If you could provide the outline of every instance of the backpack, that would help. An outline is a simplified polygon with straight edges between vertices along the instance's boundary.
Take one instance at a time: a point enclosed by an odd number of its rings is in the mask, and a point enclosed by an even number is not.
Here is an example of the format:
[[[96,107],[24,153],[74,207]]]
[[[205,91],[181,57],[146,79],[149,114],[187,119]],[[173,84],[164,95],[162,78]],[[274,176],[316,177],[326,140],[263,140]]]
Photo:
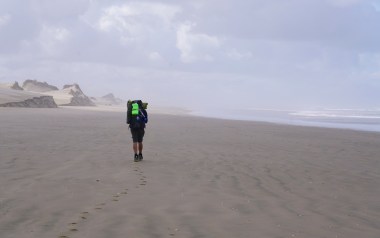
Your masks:
[[[143,104],[141,101],[142,100],[136,100],[134,101],[129,101],[128,104],[128,114],[130,117],[129,122],[131,130],[132,129],[140,129],[145,128],[145,124],[147,121],[147,115],[144,115],[143,109],[145,111]]]
[[[148,105],[148,104],[147,102],[143,102],[140,100],[128,100],[127,104],[128,110],[129,108],[130,110],[132,103],[137,103],[141,106],[140,107],[146,110]]]

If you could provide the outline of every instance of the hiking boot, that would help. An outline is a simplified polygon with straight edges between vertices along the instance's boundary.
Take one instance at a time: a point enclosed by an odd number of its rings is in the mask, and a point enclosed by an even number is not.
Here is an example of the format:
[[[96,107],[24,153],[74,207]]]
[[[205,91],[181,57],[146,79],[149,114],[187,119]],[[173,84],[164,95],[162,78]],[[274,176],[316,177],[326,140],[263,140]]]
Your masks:
[[[143,160],[143,156],[141,152],[138,157],[139,161],[142,161]]]
[[[139,157],[136,153],[134,156],[134,162],[138,162],[139,161]]]

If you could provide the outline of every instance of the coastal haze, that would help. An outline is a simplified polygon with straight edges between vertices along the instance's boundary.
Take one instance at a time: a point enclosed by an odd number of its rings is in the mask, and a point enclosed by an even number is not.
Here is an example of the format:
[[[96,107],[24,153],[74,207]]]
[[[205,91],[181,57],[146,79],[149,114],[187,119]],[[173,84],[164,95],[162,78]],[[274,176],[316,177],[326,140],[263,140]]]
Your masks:
[[[0,8],[0,238],[41,238],[208,237],[222,238],[239,237],[380,238],[380,44],[380,3],[374,0],[304,0],[285,1],[239,0],[177,1],[23,0],[17,1],[1,0]],[[149,120],[145,131],[143,161],[134,163],[131,134],[125,120],[128,99],[140,99],[148,104]]]

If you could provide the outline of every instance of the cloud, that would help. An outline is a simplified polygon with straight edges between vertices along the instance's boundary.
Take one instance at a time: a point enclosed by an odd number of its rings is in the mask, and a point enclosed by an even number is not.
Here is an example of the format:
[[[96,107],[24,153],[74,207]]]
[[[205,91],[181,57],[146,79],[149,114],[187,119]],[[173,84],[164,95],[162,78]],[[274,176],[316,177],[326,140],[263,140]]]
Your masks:
[[[301,0],[289,1],[240,1],[232,2],[224,1],[218,4],[214,1],[207,2],[203,10],[198,13],[202,15],[197,18],[208,18],[201,24],[197,24],[197,30],[219,36],[250,39],[253,40],[263,40],[295,42],[310,42],[325,47],[339,47],[347,49],[370,50],[380,51],[380,45],[375,42],[380,42],[380,31],[375,31],[380,21],[380,15],[371,4],[369,0],[328,0],[324,1],[318,0],[299,1]],[[204,9],[212,9],[212,11],[208,11]]]
[[[32,78],[64,84],[68,81],[76,81],[100,96],[102,87],[112,89],[110,85],[120,94],[144,93],[153,100],[161,103],[180,102],[184,105],[195,103],[193,95],[197,95],[199,102],[205,101],[214,104],[230,105],[227,98],[240,97],[249,105],[265,106],[287,104],[292,107],[297,104],[312,105],[340,102],[349,105],[355,100],[369,106],[370,101],[364,97],[366,91],[380,91],[380,85],[375,82],[379,76],[380,33],[377,29],[380,21],[380,13],[374,0],[294,0],[290,1],[240,0],[235,1],[221,0],[195,1],[155,0],[132,1],[116,0],[23,0],[15,1],[0,1],[0,79],[10,78],[18,80]],[[379,105],[374,100],[371,105]]]
[[[250,52],[241,52],[234,48],[230,50],[226,53],[229,58],[233,60],[241,60],[248,59],[252,57],[252,53]]]
[[[123,1],[117,2],[113,1],[107,5],[100,5],[94,4],[80,18],[84,28],[93,37],[97,46],[92,54],[97,54],[97,59],[106,62],[120,64],[127,64],[131,66],[143,66],[150,63],[152,58],[151,52],[157,52],[162,60],[171,60],[177,56],[176,50],[173,46],[175,45],[175,39],[176,17],[182,11],[181,7],[176,5],[153,2],[140,1],[136,2],[132,1],[127,2]]]
[[[370,2],[367,0],[325,0],[327,4],[328,3],[329,5],[329,3],[336,6],[341,7],[348,7],[365,2]]]
[[[40,46],[46,54],[50,56],[58,54],[64,50],[63,48],[63,44],[68,40],[71,34],[68,29],[62,28],[53,27],[45,25],[44,25],[38,38],[38,42]]]
[[[91,0],[33,0],[31,1],[27,0],[25,6],[30,9],[29,11],[38,19],[45,23],[54,24],[65,24],[70,21],[75,20],[79,16],[85,12],[89,7],[93,1]],[[61,20],[64,19],[64,21]]]
[[[166,5],[159,3],[133,2],[120,5],[114,5],[104,9],[102,15],[98,21],[97,26],[98,29],[104,31],[110,31],[114,30],[126,37],[128,36],[132,38],[146,37],[146,35],[156,31],[155,27],[159,27],[159,29],[168,29],[171,25],[171,20],[182,10],[176,6]]]
[[[148,56],[150,60],[155,61],[160,61],[162,60],[162,56],[157,52],[153,52],[149,53],[149,56]]]
[[[32,13],[30,13],[30,9],[27,9],[28,5],[26,0],[20,0],[20,2],[10,1],[0,1],[0,14],[1,18],[0,22],[0,56],[3,54],[10,56],[18,52],[23,43],[32,39],[39,33],[37,27],[39,22],[34,18]]]
[[[380,3],[375,1],[374,2],[373,0],[372,5],[378,13],[379,11],[380,13]]]
[[[180,25],[177,31],[177,42],[176,47],[180,50],[181,54],[181,60],[186,63],[191,63],[198,60],[203,61],[213,61],[214,58],[211,52],[221,46],[221,41],[219,38],[202,33],[196,33],[192,32],[192,28],[196,25],[193,23],[188,22]]]
[[[11,18],[9,14],[3,14],[5,15],[0,15],[0,30],[1,28],[1,27],[6,25],[10,20]]]

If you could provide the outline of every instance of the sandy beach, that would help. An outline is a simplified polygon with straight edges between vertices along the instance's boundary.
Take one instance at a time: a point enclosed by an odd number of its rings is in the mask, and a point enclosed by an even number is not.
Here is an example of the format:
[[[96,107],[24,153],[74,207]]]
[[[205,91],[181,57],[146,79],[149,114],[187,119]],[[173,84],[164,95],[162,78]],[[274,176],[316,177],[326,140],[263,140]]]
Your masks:
[[[130,133],[125,122],[125,112],[110,112],[76,110],[68,108],[38,109],[12,108],[0,108],[0,238],[56,238],[195,237],[230,238],[234,237],[283,238],[303,237],[308,238],[380,238],[380,133],[269,124],[265,123],[222,120],[183,116],[151,114],[145,137],[144,161],[137,163],[133,162]]]

